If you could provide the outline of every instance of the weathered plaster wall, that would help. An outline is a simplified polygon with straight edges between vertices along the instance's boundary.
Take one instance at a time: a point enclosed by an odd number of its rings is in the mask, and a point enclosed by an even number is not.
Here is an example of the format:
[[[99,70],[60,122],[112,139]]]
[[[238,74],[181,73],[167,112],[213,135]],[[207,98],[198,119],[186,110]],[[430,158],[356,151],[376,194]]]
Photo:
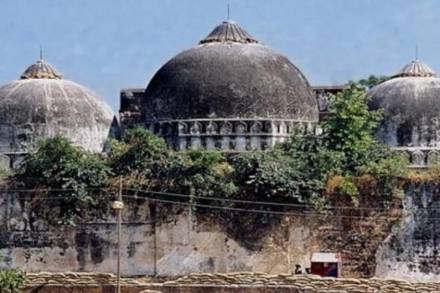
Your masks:
[[[208,272],[225,272],[247,270],[274,272],[288,272],[286,252],[280,245],[274,243],[270,236],[264,241],[263,248],[259,251],[250,251],[228,236],[215,224],[207,223],[195,224],[184,211],[169,222],[158,224],[154,227],[150,217],[142,212],[145,224],[139,223],[142,219],[131,219],[132,224],[123,225],[122,248],[122,270],[124,275],[156,274],[161,275],[181,275],[197,271]],[[96,223],[75,228],[64,227],[46,227],[42,222],[32,222],[19,208],[19,204],[15,202],[11,207],[7,229],[1,232],[0,254],[4,260],[2,267],[16,267],[29,271],[87,271],[114,272],[116,256],[115,244],[116,240],[115,224]],[[296,263],[305,261],[311,256],[303,251],[308,242],[308,228],[301,225],[292,228],[293,243],[303,243],[291,251],[298,256]],[[125,222],[131,221],[126,217]]]
[[[401,221],[394,226],[391,233],[377,251],[377,262],[376,275],[382,277],[393,277],[424,281],[440,281],[440,257],[439,253],[440,245],[440,197],[439,186],[432,184],[420,184],[411,186],[407,189],[403,204],[404,215]]]
[[[318,251],[341,252],[344,262],[343,275],[369,277],[374,275],[376,249],[389,233],[389,229],[396,217],[392,213],[380,214],[340,214],[333,212],[327,216],[317,215],[302,216],[301,211],[295,211],[301,216],[280,217],[263,229],[259,223],[253,223],[246,213],[230,217],[190,217],[187,209],[183,208],[178,212],[174,210],[175,214],[160,207],[156,207],[143,200],[129,202],[124,212],[124,220],[122,242],[122,275],[149,275],[170,276],[183,275],[194,272],[216,272],[257,271],[276,274],[291,272],[296,264],[300,264],[303,268],[308,267],[311,254]],[[0,197],[0,256],[2,260],[0,267],[17,267],[30,272],[46,271],[59,272],[65,271],[114,272],[116,265],[116,228],[113,217],[76,227],[60,226],[49,226],[45,220],[36,217],[31,204],[26,201],[19,201],[15,194],[5,194]],[[254,220],[261,220],[261,215],[254,215]],[[168,213],[168,217],[159,216]]]

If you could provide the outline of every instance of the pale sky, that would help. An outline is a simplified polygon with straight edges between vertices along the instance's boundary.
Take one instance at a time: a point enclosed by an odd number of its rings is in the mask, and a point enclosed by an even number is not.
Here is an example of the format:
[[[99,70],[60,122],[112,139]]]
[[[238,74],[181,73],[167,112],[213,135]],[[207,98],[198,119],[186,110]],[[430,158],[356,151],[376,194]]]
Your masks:
[[[231,8],[231,17],[255,37],[275,50],[284,54],[301,69],[311,83],[315,85],[343,83],[351,79],[359,79],[372,74],[392,74],[414,58],[416,43],[419,48],[419,58],[440,73],[440,0],[278,0],[31,0],[0,0],[0,85],[18,78],[27,66],[38,59],[39,45],[43,46],[45,59],[68,78],[89,87],[105,99],[116,113],[119,107],[119,93],[121,88],[134,87],[145,87],[152,76],[166,61],[181,51],[195,45],[226,17],[228,2]]]

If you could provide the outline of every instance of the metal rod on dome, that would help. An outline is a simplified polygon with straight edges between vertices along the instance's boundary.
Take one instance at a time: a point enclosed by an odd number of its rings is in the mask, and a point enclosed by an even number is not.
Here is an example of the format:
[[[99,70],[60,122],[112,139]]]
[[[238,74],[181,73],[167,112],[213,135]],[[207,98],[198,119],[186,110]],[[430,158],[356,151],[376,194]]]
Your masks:
[[[227,20],[230,20],[230,3],[228,3],[227,6]]]
[[[40,47],[40,60],[43,60],[43,50],[41,44]]]
[[[415,60],[418,60],[418,45],[416,45],[415,48]]]

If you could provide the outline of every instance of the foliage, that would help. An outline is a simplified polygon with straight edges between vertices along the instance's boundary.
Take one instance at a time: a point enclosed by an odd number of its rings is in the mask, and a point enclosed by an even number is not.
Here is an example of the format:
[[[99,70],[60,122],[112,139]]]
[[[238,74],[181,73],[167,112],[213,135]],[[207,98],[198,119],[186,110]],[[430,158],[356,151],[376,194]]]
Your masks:
[[[227,197],[235,193],[236,187],[231,180],[231,176],[233,173],[233,167],[227,161],[223,154],[218,151],[192,150],[185,151],[174,153],[173,158],[170,163],[167,176],[168,180],[166,186],[168,191],[201,196]]]
[[[7,182],[7,180],[13,176],[14,174],[13,170],[4,168],[0,168],[0,184]]]
[[[357,205],[358,203],[357,196],[359,192],[359,189],[357,185],[352,176],[345,176],[337,175],[332,177],[327,181],[326,188],[326,193],[332,195],[337,194],[348,197],[353,204]]]
[[[352,83],[341,92],[330,98],[334,110],[328,118],[320,123],[322,135],[295,135],[290,143],[283,146],[299,164],[297,166],[305,178],[304,180],[314,187],[314,192],[308,195],[312,204],[318,203],[322,204],[322,196],[317,198],[316,194],[322,194],[323,190],[316,190],[317,186],[325,187],[328,194],[336,193],[347,196],[356,204],[359,190],[357,177],[367,175],[379,178],[380,188],[385,196],[397,194],[398,178],[404,175],[408,163],[407,159],[393,152],[387,147],[379,143],[374,136],[375,129],[381,121],[382,115],[381,111],[369,111],[368,106],[368,98],[363,87],[358,84]]]
[[[251,192],[256,199],[264,200],[269,198],[276,199],[288,199],[298,201],[303,201],[304,188],[307,184],[311,185],[311,182],[304,182],[305,179],[293,157],[284,152],[280,149],[275,149],[271,151],[257,151],[240,154],[233,159],[233,165],[236,171],[235,176],[238,185]]]
[[[408,158],[403,154],[402,154],[388,150],[388,154],[384,152],[381,153],[381,158],[375,161],[370,161],[363,165],[358,167],[358,174],[361,175],[367,174],[372,175],[379,178],[388,178],[386,177],[395,178],[404,177],[408,175]]]
[[[370,75],[368,78],[359,80],[357,83],[359,85],[363,87],[367,90],[368,90],[381,83],[388,80],[391,77],[385,76],[380,76]],[[353,83],[352,81],[351,83]]]
[[[340,93],[332,96],[331,101],[334,109],[334,113],[321,123],[324,135],[324,146],[330,150],[343,153],[345,161],[343,166],[349,171],[353,171],[357,166],[362,165],[375,159],[375,154],[379,154],[377,153],[378,144],[374,137],[374,131],[378,125],[382,117],[381,111],[370,111],[367,106],[368,99],[363,88],[355,84],[351,84]]]
[[[72,224],[77,220],[84,217],[90,207],[99,208],[103,208],[106,203],[103,197],[97,189],[102,188],[106,183],[110,174],[110,169],[106,164],[105,160],[99,155],[91,153],[75,147],[66,139],[61,137],[55,137],[43,141],[36,152],[28,155],[22,164],[16,176],[27,188],[49,189],[45,196],[59,198],[59,201],[47,201],[45,210],[54,213],[57,209],[50,209],[51,206],[58,208],[60,218],[65,222]]]
[[[222,153],[218,151],[190,150],[178,152],[169,149],[163,139],[157,137],[147,130],[142,128],[136,128],[126,132],[122,142],[116,143],[116,147],[112,148],[112,152],[110,156],[112,165],[116,173],[130,177],[127,181],[134,187],[138,187],[165,192],[170,192],[186,194],[196,194],[200,196],[228,196],[234,193],[236,189],[230,177],[233,172],[232,168]]]
[[[18,292],[18,289],[24,285],[26,281],[26,276],[24,272],[18,270],[12,269],[7,269],[3,270],[0,270],[0,293],[4,293],[3,292],[7,293]]]
[[[116,174],[127,174],[135,170],[141,170],[145,176],[152,176],[160,170],[166,163],[169,153],[167,146],[164,140],[154,135],[149,131],[142,128],[135,128],[126,131],[122,139],[122,142],[112,141],[111,164]]]

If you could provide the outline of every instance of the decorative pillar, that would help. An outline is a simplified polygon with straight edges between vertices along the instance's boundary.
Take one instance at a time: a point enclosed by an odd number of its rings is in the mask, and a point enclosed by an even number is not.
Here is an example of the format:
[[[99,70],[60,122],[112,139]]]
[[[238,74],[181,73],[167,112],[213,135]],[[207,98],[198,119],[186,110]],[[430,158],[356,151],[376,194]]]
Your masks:
[[[225,151],[228,150],[230,150],[230,136],[232,133],[232,125],[230,122],[226,121],[221,125],[220,131],[221,137],[221,149]]]
[[[188,147],[187,143],[187,139],[188,127],[186,123],[184,122],[178,122],[178,127],[177,125],[178,130],[177,139],[178,148],[179,150],[183,150],[187,148]]]
[[[419,130],[417,126],[413,126],[412,128],[411,137],[411,141],[410,146],[419,146],[419,141],[420,137],[419,134]]]
[[[423,117],[421,120],[420,127],[420,146],[427,146],[430,140],[429,126],[427,124],[427,119]]]
[[[189,147],[197,149],[202,147],[201,139],[201,135],[202,127],[201,123],[197,121],[195,121],[192,126],[190,130],[191,136],[191,146]]]
[[[206,127],[206,135],[207,133],[206,140],[206,147],[208,150],[212,150],[216,149],[216,136],[218,133],[218,128],[217,124],[213,121],[209,121],[208,125]]]
[[[251,149],[261,149],[261,136],[263,132],[263,128],[262,124],[258,121],[254,121],[256,122],[253,122],[250,128],[251,137],[250,138],[250,145]]]
[[[235,150],[238,151],[243,151],[247,150],[247,145],[246,138],[245,134],[247,133],[247,125],[245,121],[238,121],[235,126],[235,135],[236,133],[235,142]]]
[[[270,135],[266,137],[266,146],[270,148],[274,146],[276,141],[275,140],[274,141],[276,132],[276,127],[273,121],[271,120],[266,122],[265,121],[265,126],[266,132]]]
[[[412,151],[411,158],[411,164],[417,166],[424,166],[425,164],[425,155],[422,150],[417,150],[413,152]]]

